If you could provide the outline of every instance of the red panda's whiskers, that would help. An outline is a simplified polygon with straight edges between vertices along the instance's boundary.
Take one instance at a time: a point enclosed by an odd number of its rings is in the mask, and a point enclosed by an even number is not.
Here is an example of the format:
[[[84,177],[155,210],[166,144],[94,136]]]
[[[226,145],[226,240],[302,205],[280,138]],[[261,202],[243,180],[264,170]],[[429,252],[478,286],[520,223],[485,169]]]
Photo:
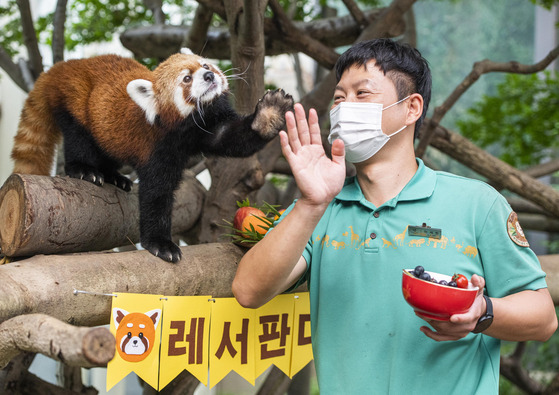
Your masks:
[[[204,111],[203,107],[198,98],[197,103],[197,111],[200,116],[200,118],[204,124],[205,125],[204,115]],[[195,113],[193,113],[192,116],[192,118],[194,122],[200,129],[209,134],[213,134],[213,133],[207,130],[200,125],[196,120]]]
[[[243,77],[247,72],[247,71],[250,66],[250,63],[245,70],[241,72],[228,75],[226,74],[227,72],[235,70],[236,71],[241,69],[237,68],[231,68],[225,71],[224,73],[228,81],[233,80],[241,80],[245,82],[248,86],[248,83],[244,77]]]

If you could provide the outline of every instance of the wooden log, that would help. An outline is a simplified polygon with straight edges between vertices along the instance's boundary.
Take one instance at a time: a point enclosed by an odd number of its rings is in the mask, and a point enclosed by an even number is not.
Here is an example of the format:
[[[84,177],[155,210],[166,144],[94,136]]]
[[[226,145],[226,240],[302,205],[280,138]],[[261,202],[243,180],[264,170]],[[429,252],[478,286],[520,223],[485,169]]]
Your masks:
[[[127,293],[160,294],[169,296],[196,295],[211,295],[217,297],[232,297],[231,284],[236,271],[237,264],[244,253],[243,249],[230,243],[215,243],[182,247],[183,256],[181,261],[175,264],[163,261],[146,251],[104,252],[58,255],[40,255],[0,266],[0,322],[24,314],[42,313],[76,326],[93,326],[109,324],[112,297],[87,294],[74,294],[74,289],[100,293],[123,292]]]
[[[559,233],[559,219],[554,218],[547,215],[518,213],[518,219],[524,231],[528,230],[532,230],[544,232],[555,233]]]
[[[65,177],[51,177],[32,175],[12,174],[0,190],[0,247],[3,254],[10,257],[29,256],[39,254],[58,254],[62,253],[105,250],[139,242],[139,216],[137,187],[128,193],[110,185],[100,187],[86,181]],[[173,234],[182,233],[191,228],[198,220],[206,191],[191,173],[185,173],[185,177],[177,192],[173,215]]]
[[[559,254],[555,254],[551,255],[547,255],[539,256],[540,263],[543,269],[547,275],[546,279],[548,288],[553,300],[555,305],[559,305]]]
[[[72,366],[90,367],[105,366],[114,357],[116,340],[108,329],[100,327],[93,328],[73,326],[43,314],[32,314],[15,317],[0,324],[0,368],[4,368],[14,357],[23,352],[41,353],[46,356]]]

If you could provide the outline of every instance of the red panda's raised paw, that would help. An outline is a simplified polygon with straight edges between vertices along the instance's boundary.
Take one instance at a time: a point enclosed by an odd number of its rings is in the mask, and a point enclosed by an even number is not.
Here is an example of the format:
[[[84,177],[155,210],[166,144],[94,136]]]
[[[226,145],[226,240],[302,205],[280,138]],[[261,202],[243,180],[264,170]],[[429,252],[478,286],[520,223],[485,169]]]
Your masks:
[[[293,97],[285,92],[283,89],[279,89],[272,91],[268,91],[259,101],[256,107],[255,116],[254,120],[251,126],[254,130],[258,131],[261,137],[265,139],[270,140],[276,136],[285,126],[285,113],[293,110],[294,102]]]

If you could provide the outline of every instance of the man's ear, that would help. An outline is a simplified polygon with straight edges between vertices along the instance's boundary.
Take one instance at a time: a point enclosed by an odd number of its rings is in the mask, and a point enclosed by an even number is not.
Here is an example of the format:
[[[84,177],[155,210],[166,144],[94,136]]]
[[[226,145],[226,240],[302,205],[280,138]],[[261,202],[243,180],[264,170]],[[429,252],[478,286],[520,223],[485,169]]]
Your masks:
[[[144,110],[148,122],[153,125],[157,114],[157,107],[152,82],[142,79],[137,79],[129,82],[127,86],[127,91],[132,100],[141,108]]]
[[[415,93],[410,96],[408,112],[406,120],[406,124],[409,125],[415,123],[421,117],[423,110],[423,98],[419,93]]]

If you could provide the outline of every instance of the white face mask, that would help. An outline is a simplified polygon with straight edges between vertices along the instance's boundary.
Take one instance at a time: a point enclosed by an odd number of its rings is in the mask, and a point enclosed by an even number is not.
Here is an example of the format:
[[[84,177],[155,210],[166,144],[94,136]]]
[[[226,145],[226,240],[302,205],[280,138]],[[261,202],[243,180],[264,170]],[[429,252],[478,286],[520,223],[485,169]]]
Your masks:
[[[410,97],[408,96],[384,108],[381,103],[355,102],[342,102],[330,111],[331,128],[328,140],[331,144],[334,140],[339,138],[344,142],[347,162],[356,163],[364,161],[370,158],[378,152],[388,141],[393,136],[405,129],[406,125],[390,135],[383,134],[381,126],[382,120],[382,111],[400,103]]]

